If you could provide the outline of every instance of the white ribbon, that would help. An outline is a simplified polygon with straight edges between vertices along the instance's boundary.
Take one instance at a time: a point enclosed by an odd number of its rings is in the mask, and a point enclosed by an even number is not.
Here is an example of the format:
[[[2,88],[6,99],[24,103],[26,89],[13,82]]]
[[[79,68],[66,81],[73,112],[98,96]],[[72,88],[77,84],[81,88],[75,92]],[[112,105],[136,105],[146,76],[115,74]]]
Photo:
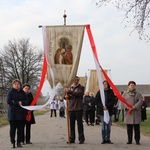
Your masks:
[[[49,100],[44,104],[43,105],[31,106],[20,106],[23,108],[29,110],[38,110],[45,107],[50,104],[50,103],[54,97],[55,96],[56,88],[55,90],[54,78],[54,74],[47,60],[48,45],[46,31],[46,27],[44,26],[42,27],[43,37],[44,51],[44,55],[45,53],[47,63],[50,68],[50,72],[52,79],[53,85],[53,89],[51,91]]]
[[[101,71],[98,63],[95,57],[94,52],[93,54],[95,63],[98,76],[99,85],[100,89],[100,94],[103,106],[105,106],[105,101],[104,88],[102,82],[103,82],[102,79]],[[104,110],[104,123],[105,121],[108,125],[110,118],[108,110]]]

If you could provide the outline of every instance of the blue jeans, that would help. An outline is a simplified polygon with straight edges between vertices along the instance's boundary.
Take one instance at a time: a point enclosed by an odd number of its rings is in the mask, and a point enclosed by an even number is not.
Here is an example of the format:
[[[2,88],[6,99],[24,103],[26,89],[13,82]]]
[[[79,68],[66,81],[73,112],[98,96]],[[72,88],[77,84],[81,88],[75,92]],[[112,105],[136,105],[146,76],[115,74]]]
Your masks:
[[[101,129],[102,137],[103,141],[109,141],[110,139],[111,125],[112,121],[111,120],[111,115],[110,118],[109,122],[107,125],[104,121],[104,116],[102,115],[100,115],[101,125]]]

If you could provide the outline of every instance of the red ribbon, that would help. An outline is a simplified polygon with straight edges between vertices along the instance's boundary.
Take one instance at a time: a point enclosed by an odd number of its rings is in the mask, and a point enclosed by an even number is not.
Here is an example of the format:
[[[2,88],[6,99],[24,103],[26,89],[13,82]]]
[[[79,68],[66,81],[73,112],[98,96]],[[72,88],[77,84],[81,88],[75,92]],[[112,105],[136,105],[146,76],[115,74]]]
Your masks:
[[[126,102],[124,99],[121,95],[119,91],[118,91],[116,87],[107,75],[106,73],[101,66],[99,62],[97,53],[96,48],[92,34],[90,27],[90,25],[86,25],[86,28],[90,42],[94,55],[96,59],[103,74],[109,84],[114,92],[118,99],[125,104],[126,104],[127,107],[132,108],[133,106]],[[130,113],[131,113],[131,111],[127,112]]]
[[[41,90],[43,86],[44,83],[47,70],[47,64],[46,57],[44,54],[44,60],[43,65],[42,74],[40,82],[40,84],[37,91],[35,96],[31,104],[30,105],[30,106],[34,106],[36,103],[41,92]],[[29,121],[31,120],[31,112],[29,109],[26,116],[26,120]]]

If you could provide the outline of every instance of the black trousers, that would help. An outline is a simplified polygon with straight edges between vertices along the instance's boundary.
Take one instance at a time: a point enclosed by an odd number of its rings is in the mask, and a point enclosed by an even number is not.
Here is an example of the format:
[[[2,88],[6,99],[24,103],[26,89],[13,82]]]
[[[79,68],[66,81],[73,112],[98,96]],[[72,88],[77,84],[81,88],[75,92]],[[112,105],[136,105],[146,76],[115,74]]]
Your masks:
[[[83,114],[83,110],[79,110],[81,111],[69,111],[70,125],[70,139],[71,141],[75,141],[75,122],[77,119],[77,123],[78,135],[78,140],[81,141],[85,141],[84,132],[82,118]]]
[[[20,120],[15,120],[13,121],[9,121],[10,127],[10,139],[11,143],[15,143],[15,138],[16,132],[17,130],[17,143],[21,143],[23,133],[23,129],[24,121]]]
[[[89,122],[89,120],[91,125],[93,123],[92,116],[92,110],[88,110],[90,111],[85,111],[85,120],[88,125]]]
[[[50,114],[51,118],[53,115],[53,111],[56,118],[57,115],[56,112],[56,109],[51,109],[51,116]]]
[[[95,109],[93,110],[91,110],[91,119],[92,123],[95,123]]]
[[[61,111],[59,109],[59,116],[61,117],[65,117],[65,110]]]
[[[138,142],[139,144],[140,138],[140,124],[127,124],[127,132],[128,138],[128,142],[132,143],[133,133],[133,128],[134,130],[134,138],[137,144]]]
[[[23,125],[22,137],[21,142],[25,143],[24,142],[25,140],[24,141],[25,135],[25,133],[24,133],[26,121],[24,121],[22,127]]]
[[[31,124],[26,124],[26,143],[30,142],[31,134]]]

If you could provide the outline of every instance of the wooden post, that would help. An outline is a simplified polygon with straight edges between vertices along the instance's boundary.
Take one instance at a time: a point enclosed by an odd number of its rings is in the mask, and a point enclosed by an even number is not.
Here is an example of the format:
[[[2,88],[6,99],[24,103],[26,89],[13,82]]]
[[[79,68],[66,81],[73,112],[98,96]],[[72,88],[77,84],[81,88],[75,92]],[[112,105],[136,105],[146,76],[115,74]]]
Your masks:
[[[70,127],[69,118],[68,105],[68,96],[67,92],[65,96],[66,102],[66,113],[67,119],[67,123],[68,137],[68,142],[66,143],[70,144]]]

